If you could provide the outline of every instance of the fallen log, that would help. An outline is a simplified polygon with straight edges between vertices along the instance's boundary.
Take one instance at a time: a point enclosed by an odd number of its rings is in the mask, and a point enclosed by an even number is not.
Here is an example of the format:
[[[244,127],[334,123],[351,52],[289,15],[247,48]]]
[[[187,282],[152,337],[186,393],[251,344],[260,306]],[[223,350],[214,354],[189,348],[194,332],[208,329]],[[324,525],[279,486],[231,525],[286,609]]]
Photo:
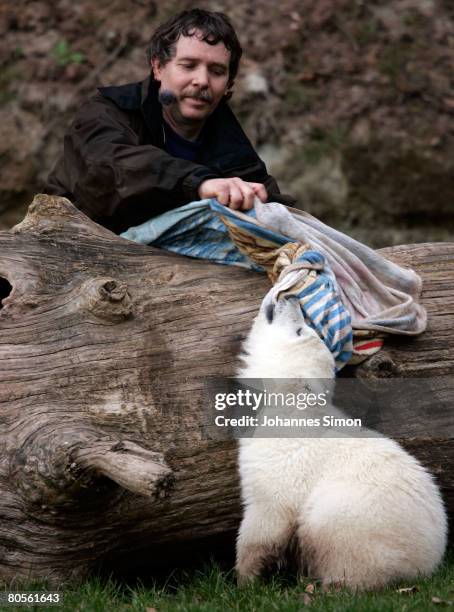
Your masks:
[[[53,582],[84,577],[104,563],[119,568],[133,564],[157,567],[167,558],[178,555],[188,542],[213,541],[220,534],[229,534],[231,544],[241,516],[235,442],[205,439],[201,425],[207,401],[206,377],[234,375],[239,348],[270,282],[263,276],[246,270],[180,257],[121,239],[81,214],[67,199],[40,195],[35,198],[24,221],[10,231],[0,232],[0,546],[0,580],[4,582],[45,577]],[[454,371],[454,243],[400,246],[382,251],[396,262],[413,267],[424,278],[423,302],[429,313],[429,330],[417,339],[394,337],[387,340],[385,349],[354,371],[355,376],[374,378],[385,376],[451,376]],[[435,473],[442,486],[450,513],[454,515],[454,441],[409,437],[404,443]]]

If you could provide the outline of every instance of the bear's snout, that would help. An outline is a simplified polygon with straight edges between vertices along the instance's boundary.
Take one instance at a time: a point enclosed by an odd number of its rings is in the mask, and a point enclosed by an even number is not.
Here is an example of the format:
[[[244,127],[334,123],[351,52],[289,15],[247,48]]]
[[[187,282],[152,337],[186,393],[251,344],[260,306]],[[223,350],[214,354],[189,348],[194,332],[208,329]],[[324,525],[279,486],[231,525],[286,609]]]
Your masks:
[[[270,325],[273,321],[274,317],[274,305],[272,302],[265,307],[265,313],[266,319]]]

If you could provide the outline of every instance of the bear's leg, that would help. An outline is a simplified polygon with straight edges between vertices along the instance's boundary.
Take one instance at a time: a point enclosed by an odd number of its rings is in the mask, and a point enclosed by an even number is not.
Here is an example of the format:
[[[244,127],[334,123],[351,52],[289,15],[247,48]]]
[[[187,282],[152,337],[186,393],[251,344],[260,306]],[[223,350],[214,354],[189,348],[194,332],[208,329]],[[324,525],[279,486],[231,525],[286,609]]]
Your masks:
[[[312,577],[321,579],[324,587],[342,585],[355,590],[380,588],[398,578],[417,576],[419,572],[412,570],[409,556],[414,545],[409,546],[410,538],[405,526],[406,516],[397,514],[392,518],[393,510],[373,487],[359,483],[325,482],[314,489],[301,512],[298,528],[298,540]]]
[[[260,576],[263,570],[275,564],[279,566],[284,557],[287,546],[294,532],[294,521],[284,513],[278,512],[272,506],[263,504],[251,504],[246,507],[237,542],[237,556],[236,567],[238,583],[245,584]]]

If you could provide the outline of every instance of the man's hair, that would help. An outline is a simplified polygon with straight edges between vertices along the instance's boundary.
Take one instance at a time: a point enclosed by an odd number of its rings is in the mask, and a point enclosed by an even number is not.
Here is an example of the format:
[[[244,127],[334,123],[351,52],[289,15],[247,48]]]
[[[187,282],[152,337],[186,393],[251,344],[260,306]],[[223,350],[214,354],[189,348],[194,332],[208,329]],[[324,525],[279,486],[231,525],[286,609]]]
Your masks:
[[[153,34],[146,51],[148,61],[157,58],[163,66],[175,56],[177,42],[180,36],[193,36],[196,30],[201,33],[199,39],[211,45],[216,45],[221,41],[230,52],[229,75],[229,86],[231,87],[238,71],[239,63],[242,53],[242,49],[234,29],[228,17],[220,12],[213,12],[200,9],[194,9],[181,12],[159,26]]]

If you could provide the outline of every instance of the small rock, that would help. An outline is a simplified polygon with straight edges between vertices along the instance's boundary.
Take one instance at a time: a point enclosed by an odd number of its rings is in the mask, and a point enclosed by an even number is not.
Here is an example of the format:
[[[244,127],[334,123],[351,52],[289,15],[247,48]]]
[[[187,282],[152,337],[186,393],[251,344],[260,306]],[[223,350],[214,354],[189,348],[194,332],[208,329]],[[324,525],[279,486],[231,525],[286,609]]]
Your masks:
[[[315,26],[319,27],[325,24],[334,16],[336,11],[335,2],[332,0],[318,0],[318,2],[314,4],[314,8],[311,15],[311,21]]]
[[[111,51],[119,44],[121,37],[118,31],[110,30],[109,30],[105,33],[104,38],[104,46],[107,51]]]
[[[402,20],[401,9],[396,7],[388,6],[375,6],[371,5],[371,9],[374,15],[381,23],[387,31],[389,36],[392,41],[397,41],[404,35],[404,24]]]
[[[257,150],[260,157],[265,163],[268,169],[272,174],[276,169],[284,163],[286,158],[286,154],[283,148],[275,146],[271,144],[266,144]]]
[[[419,587],[418,587],[415,585],[410,587],[405,587],[397,589],[396,590],[397,593],[402,594],[408,594],[416,592],[419,592]]]
[[[83,64],[79,64],[71,63],[65,69],[64,75],[66,80],[71,82],[75,82],[79,81],[87,75],[88,71],[87,66]]]
[[[47,56],[51,54],[53,49],[62,36],[55,30],[48,30],[45,36],[37,36],[26,39],[26,44],[22,45],[23,54],[27,57],[34,56]]]
[[[414,8],[422,15],[427,18],[432,18],[434,15],[437,9],[436,3],[432,0],[418,0],[414,4]]]
[[[454,605],[454,602],[451,600],[445,600],[440,598],[440,597],[435,596],[431,598],[432,603],[436,604],[440,604],[446,606],[450,606]]]
[[[65,112],[74,106],[76,102],[73,90],[70,86],[64,89],[61,83],[59,87],[49,101],[51,107],[55,108],[59,112]]]
[[[19,89],[18,94],[18,98],[21,102],[23,107],[28,110],[36,108],[42,108],[42,107],[48,96],[46,89],[38,83],[30,82],[32,83],[22,83]]]
[[[352,143],[363,147],[368,145],[370,141],[370,137],[371,129],[369,120],[363,117],[357,121],[353,126],[350,136]]]
[[[266,95],[269,90],[268,83],[266,79],[258,70],[254,72],[249,72],[245,77],[243,83],[245,92],[252,94],[261,94]]]
[[[350,88],[351,103],[356,104],[362,102],[367,93],[364,87],[357,85],[355,85]]]
[[[296,77],[297,80],[301,82],[307,82],[315,80],[316,76],[315,72],[313,70],[309,69],[304,69],[303,71],[299,73]]]

